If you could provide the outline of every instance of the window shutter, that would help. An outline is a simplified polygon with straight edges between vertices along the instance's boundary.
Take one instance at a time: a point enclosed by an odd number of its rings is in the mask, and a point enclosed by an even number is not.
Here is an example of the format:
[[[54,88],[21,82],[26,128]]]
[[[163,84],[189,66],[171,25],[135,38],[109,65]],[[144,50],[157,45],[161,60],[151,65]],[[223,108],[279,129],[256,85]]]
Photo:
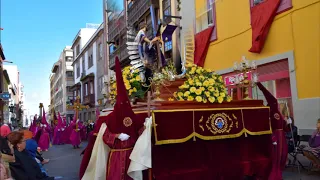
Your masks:
[[[212,5],[212,15],[213,25],[214,27],[212,32],[210,41],[212,42],[213,41],[217,40],[217,28],[216,17],[216,13],[215,0]]]
[[[282,12],[292,8],[292,0],[281,0],[279,7],[277,11],[278,14]]]

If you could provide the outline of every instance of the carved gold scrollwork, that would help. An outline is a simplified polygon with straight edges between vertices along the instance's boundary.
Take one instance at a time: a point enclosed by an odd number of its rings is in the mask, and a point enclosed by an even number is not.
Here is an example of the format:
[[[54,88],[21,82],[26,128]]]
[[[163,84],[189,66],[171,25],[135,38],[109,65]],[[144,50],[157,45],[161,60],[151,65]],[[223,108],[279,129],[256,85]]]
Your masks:
[[[203,115],[199,121],[199,126],[202,130],[203,131],[204,131],[204,127],[200,124],[203,122]]]
[[[210,115],[210,116],[206,122],[206,126],[209,131],[213,134],[216,135],[216,134],[229,133],[233,127],[233,122],[232,118],[230,118],[227,114],[223,113],[217,113]]]

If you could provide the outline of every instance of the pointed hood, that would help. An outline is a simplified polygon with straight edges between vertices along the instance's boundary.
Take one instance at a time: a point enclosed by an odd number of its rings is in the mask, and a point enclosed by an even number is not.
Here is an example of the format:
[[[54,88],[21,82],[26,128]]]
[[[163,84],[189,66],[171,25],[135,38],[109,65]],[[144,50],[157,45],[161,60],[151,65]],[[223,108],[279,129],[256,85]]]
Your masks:
[[[268,103],[268,106],[277,106],[278,108],[278,102],[276,98],[263,86],[259,81],[257,84],[257,85],[260,90],[261,90],[265,97]]]
[[[57,127],[60,128],[61,128],[63,124],[61,116],[59,112],[58,113],[58,122]]]
[[[47,125],[48,127],[48,121],[47,123],[45,111],[43,108],[43,113],[42,117],[41,124]]]
[[[53,110],[53,115],[54,121],[58,120],[58,118],[57,118],[55,110]],[[58,111],[58,113],[59,113],[59,112]]]
[[[96,109],[96,119],[97,121],[100,115],[100,111],[98,106]]]
[[[66,119],[64,116],[62,119],[62,125],[64,128],[67,124]]]
[[[270,107],[270,116],[272,128],[273,130],[282,129],[284,124],[284,119],[281,114],[279,110],[278,102],[276,98],[259,82],[258,81],[257,85],[260,90],[261,90],[265,97],[268,103],[268,105],[266,105]]]
[[[36,115],[34,115],[33,124],[35,127],[37,124],[37,122]]]
[[[115,62],[116,79],[117,91],[116,102],[114,107],[114,111],[110,114],[110,120],[108,120],[108,127],[112,133],[125,133],[131,136],[134,135],[138,132],[136,128],[135,127],[135,123],[133,123],[135,120],[137,118],[132,109],[124,83],[120,64],[119,59],[117,56]]]

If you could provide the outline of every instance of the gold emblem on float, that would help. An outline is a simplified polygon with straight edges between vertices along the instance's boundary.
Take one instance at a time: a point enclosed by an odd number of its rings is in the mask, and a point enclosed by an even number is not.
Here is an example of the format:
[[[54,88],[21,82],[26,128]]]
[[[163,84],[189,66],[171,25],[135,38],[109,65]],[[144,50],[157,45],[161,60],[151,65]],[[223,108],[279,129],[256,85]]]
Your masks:
[[[233,121],[227,114],[223,113],[218,113],[210,115],[210,116],[206,122],[206,126],[209,131],[213,134],[216,135],[216,134],[229,133],[231,130],[233,126]]]
[[[130,117],[126,117],[125,119],[124,117],[123,123],[125,127],[128,127],[132,125],[132,119]]]

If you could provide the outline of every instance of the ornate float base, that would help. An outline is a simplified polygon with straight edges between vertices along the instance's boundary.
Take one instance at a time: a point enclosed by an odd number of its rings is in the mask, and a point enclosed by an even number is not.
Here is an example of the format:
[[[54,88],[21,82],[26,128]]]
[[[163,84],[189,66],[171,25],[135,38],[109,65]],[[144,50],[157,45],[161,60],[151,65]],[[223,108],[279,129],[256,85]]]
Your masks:
[[[156,88],[152,88],[154,89],[153,95],[154,93],[154,97],[153,101],[155,102],[164,101],[168,101],[169,98],[173,98],[173,93],[177,91],[178,91],[179,87],[180,86],[184,83],[186,79],[177,79],[179,80],[171,81],[165,81],[163,85],[160,85],[159,90],[159,96],[157,97],[155,96],[156,92]]]

